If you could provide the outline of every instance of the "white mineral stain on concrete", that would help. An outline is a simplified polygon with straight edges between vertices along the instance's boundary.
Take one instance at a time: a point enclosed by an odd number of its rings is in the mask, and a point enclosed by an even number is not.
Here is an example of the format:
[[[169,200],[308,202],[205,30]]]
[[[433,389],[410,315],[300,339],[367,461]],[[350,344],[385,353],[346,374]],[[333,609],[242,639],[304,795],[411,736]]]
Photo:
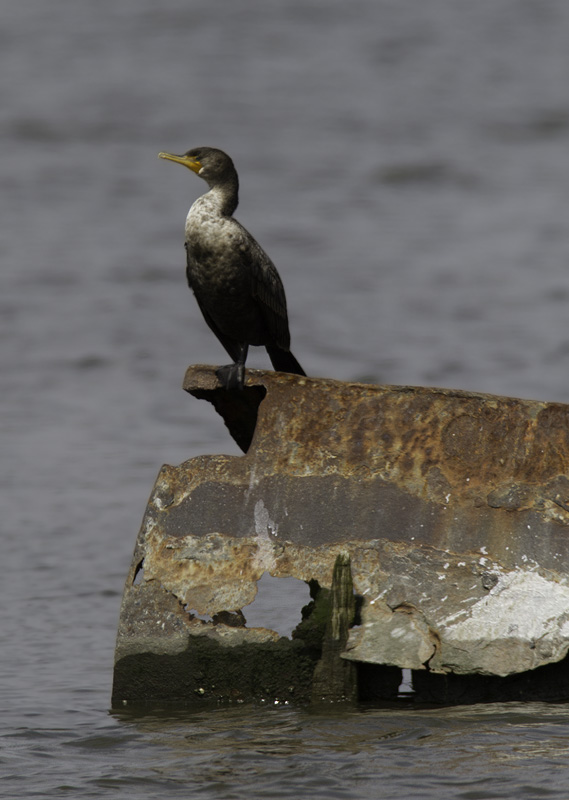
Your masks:
[[[278,536],[278,523],[274,522],[270,517],[268,509],[266,508],[262,499],[259,499],[255,505],[254,511],[255,527],[256,534],[259,536],[266,536],[270,533],[274,536]]]
[[[416,631],[412,630],[401,627],[395,627],[390,632],[390,636],[395,639],[398,639],[408,641],[413,641],[416,637]]]
[[[535,573],[521,572],[511,572],[500,576],[498,582],[487,595],[472,606],[467,619],[456,623],[456,614],[451,615],[442,621],[442,625],[445,629],[444,638],[452,643],[481,640],[490,641],[513,638],[534,642],[542,637],[554,634],[561,639],[569,635],[569,586],[549,580]]]
[[[263,500],[259,499],[256,503],[254,509],[254,522],[258,545],[255,561],[258,565],[262,565],[266,570],[270,570],[274,564],[275,558],[272,543],[278,534],[278,523],[271,519],[268,509],[266,508]]]

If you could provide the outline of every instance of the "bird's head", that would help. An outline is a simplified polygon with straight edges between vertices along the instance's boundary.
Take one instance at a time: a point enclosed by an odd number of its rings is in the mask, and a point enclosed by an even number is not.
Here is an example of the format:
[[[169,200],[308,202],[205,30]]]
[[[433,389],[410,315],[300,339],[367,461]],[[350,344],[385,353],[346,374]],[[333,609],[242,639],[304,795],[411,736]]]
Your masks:
[[[159,152],[159,157],[181,164],[189,169],[205,180],[210,187],[223,183],[236,177],[236,172],[231,158],[224,152],[218,149],[209,147],[198,147],[188,151],[182,155],[177,155],[164,152]]]

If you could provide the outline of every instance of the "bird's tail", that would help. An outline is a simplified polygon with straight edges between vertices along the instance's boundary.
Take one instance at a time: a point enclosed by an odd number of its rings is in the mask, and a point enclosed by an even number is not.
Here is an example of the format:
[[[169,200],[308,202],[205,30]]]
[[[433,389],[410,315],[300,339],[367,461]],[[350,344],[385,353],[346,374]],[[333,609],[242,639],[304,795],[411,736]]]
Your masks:
[[[297,360],[290,351],[286,351],[274,345],[267,345],[266,348],[275,371],[277,371],[305,376],[306,374]]]

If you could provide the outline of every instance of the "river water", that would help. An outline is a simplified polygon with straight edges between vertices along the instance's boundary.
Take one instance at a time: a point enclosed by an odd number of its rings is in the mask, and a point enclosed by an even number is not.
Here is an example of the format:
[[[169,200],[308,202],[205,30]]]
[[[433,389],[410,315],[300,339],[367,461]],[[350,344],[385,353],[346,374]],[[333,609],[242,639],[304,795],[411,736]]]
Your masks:
[[[320,0],[214,3],[203,0],[20,0],[1,4],[1,294],[1,565],[0,797],[249,798],[566,798],[569,778],[569,710],[563,705],[514,704],[428,709],[408,706],[323,713],[282,706],[204,710],[194,714],[134,716],[109,712],[114,641],[122,590],[142,513],[159,467],[205,453],[238,453],[212,408],[181,391],[182,376],[189,363],[224,363],[225,355],[201,318],[184,280],[183,226],[187,208],[205,187],[193,174],[157,158],[158,150],[182,151],[201,144],[220,146],[232,154],[241,176],[240,218],[272,256],[286,285],[294,352],[310,375],[398,384],[438,385],[569,403],[569,46],[569,4],[564,0]],[[268,366],[260,350],[249,365]]]

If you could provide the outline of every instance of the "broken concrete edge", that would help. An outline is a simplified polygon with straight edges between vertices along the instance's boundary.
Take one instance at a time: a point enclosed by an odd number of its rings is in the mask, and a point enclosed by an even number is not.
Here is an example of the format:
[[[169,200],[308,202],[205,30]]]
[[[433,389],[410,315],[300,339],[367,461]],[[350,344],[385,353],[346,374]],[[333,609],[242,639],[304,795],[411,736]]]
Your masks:
[[[362,651],[354,659],[362,629],[360,616],[354,612],[354,604],[361,608],[364,598],[356,594],[351,577],[342,602],[334,602],[334,578],[329,589],[310,580],[313,601],[302,612],[302,620],[290,641],[267,629],[234,627],[219,621],[205,622],[189,612],[184,600],[165,588],[157,578],[144,574],[144,563],[133,560],[117,644],[113,708],[172,705],[179,706],[206,703],[263,702],[305,704],[322,704],[354,701],[381,703],[396,701],[401,680],[401,658],[408,658],[404,666],[412,670],[416,702],[469,702],[521,698],[526,690],[532,698],[557,699],[567,691],[567,664],[558,670],[536,669],[496,680],[496,675],[463,675],[445,670],[440,675],[429,669],[437,653],[438,637],[412,606],[402,600],[405,587],[393,587],[384,599],[390,615],[391,628],[373,652]],[[499,585],[484,571],[478,577],[492,592]],[[351,563],[344,549],[339,551],[333,569]],[[331,616],[334,608],[349,609],[341,624]],[[385,642],[391,640],[400,647],[392,661]],[[373,609],[380,598],[367,600]],[[430,640],[433,649],[420,650]],[[417,661],[417,652],[425,658],[424,664]]]
[[[354,589],[364,602],[362,626],[350,632],[344,655],[347,659],[417,670],[505,675],[534,668],[564,658],[569,647],[567,612],[569,605],[569,589],[546,571],[507,570],[478,552],[458,555],[411,541],[357,540],[307,545],[279,539],[275,526],[261,501],[253,503],[256,533],[232,537],[222,534],[165,536],[161,520],[164,504],[163,480],[159,478],[154,502],[150,502],[143,526],[144,536],[136,551],[130,578],[135,581],[137,569],[144,568],[145,581],[158,581],[185,608],[210,617],[229,611],[238,612],[255,600],[257,582],[266,570],[274,577],[295,577],[308,583],[314,579],[322,588],[331,586],[334,560],[342,551],[350,554],[354,572]],[[185,528],[172,509],[167,517],[171,532]],[[194,491],[190,508],[202,518],[208,511],[200,506]],[[129,638],[118,639],[116,653],[121,653]],[[449,591],[459,604],[446,609]],[[436,594],[430,582],[433,573],[436,577]],[[183,471],[177,482],[188,484]],[[195,464],[188,461],[190,472],[195,473]]]
[[[569,651],[569,590],[550,577],[546,578],[535,572],[503,572],[495,565],[494,571],[482,570],[471,562],[469,573],[476,577],[469,590],[474,591],[477,583],[487,594],[459,611],[445,617],[435,611],[432,617],[417,604],[398,596],[401,586],[383,597],[376,610],[366,609],[364,616],[367,626],[351,631],[344,658],[396,666],[413,670],[426,670],[432,673],[476,674],[503,677],[533,670],[546,664],[562,661]],[[458,569],[468,568],[466,562],[447,555],[446,568],[449,581],[456,580],[453,574]],[[412,596],[408,589],[405,596]]]
[[[326,704],[353,703],[358,699],[357,672],[353,664],[340,657],[356,613],[349,557],[341,554],[337,557],[330,589],[321,588],[315,580],[310,583],[311,602],[302,609],[302,618],[289,639],[267,629],[236,627],[218,620],[206,622],[183,610],[190,619],[190,636],[187,619],[180,625],[180,602],[154,581],[140,582],[129,595],[134,604],[132,609],[124,609],[120,617],[130,619],[136,629],[128,631],[135,636],[134,647],[128,647],[128,632],[124,629],[122,645],[117,651],[112,701],[113,709],[206,704],[260,702],[322,705]],[[401,680],[400,671],[378,668],[374,672],[374,697],[394,698]],[[144,608],[156,608],[159,604],[162,612],[159,621],[145,619]],[[141,640],[147,643],[141,652]],[[383,671],[389,680],[382,680]],[[154,630],[158,621],[159,634]]]
[[[342,647],[343,639],[334,639],[332,619],[332,590],[322,589],[314,581],[311,587],[313,599],[302,611],[303,618],[291,640],[264,629],[235,629],[223,624],[212,625],[195,619],[195,632],[189,635],[186,624],[180,624],[180,604],[162,587],[153,581],[137,585],[133,619],[137,628],[135,646],[117,654],[111,708],[136,712],[164,708],[206,707],[230,704],[257,703],[325,706],[334,703],[390,705],[397,700],[403,672],[399,668],[370,662],[346,661]],[[569,695],[569,664],[566,660],[505,677],[447,673],[438,674],[425,669],[413,672],[413,695],[401,699],[415,705],[468,703],[536,699],[556,701]],[[162,612],[158,619],[145,618],[145,610],[161,604]]]

